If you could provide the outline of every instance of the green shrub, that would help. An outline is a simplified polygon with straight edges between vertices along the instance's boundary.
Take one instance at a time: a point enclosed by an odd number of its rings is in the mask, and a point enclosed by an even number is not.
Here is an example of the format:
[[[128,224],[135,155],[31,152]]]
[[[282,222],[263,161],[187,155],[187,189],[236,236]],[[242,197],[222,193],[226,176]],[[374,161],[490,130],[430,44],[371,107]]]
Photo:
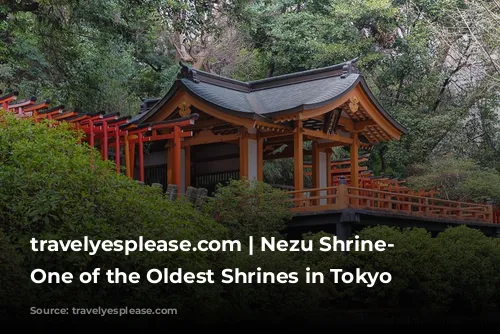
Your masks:
[[[11,317],[26,311],[27,310],[21,308],[29,299],[28,291],[24,288],[28,285],[28,275],[25,271],[22,265],[22,257],[8,241],[0,229],[0,317],[7,316]]]
[[[432,279],[424,289],[435,297],[434,303],[451,309],[469,312],[479,311],[492,305],[498,292],[500,284],[500,248],[497,240],[487,237],[480,231],[462,226],[450,228],[437,236],[430,251],[435,255],[436,263]]]
[[[279,236],[279,232],[283,231],[287,222],[291,217],[291,213],[289,209],[288,196],[284,191],[272,188],[271,186],[263,182],[255,181],[244,180],[232,180],[227,186],[218,188],[209,209],[216,212],[218,222],[229,229],[231,238],[246,240],[250,235],[256,238],[273,235]]]
[[[394,244],[394,248],[388,248],[383,252],[357,252],[351,251],[348,255],[346,261],[346,271],[353,271],[358,267],[363,271],[374,272],[389,272],[392,276],[392,281],[387,284],[378,283],[371,289],[362,284],[351,284],[343,287],[343,296],[356,302],[371,305],[384,305],[388,307],[405,307],[426,303],[426,296],[422,294],[422,287],[432,274],[436,264],[433,260],[434,255],[429,251],[433,241],[430,234],[424,229],[417,228],[400,230],[396,228],[385,226],[377,226],[363,229],[358,235],[360,239],[365,239],[374,241],[379,240]]]
[[[485,202],[489,200],[493,200],[500,203],[500,173],[494,169],[482,167],[474,161],[470,160],[453,157],[444,157],[430,162],[416,165],[411,167],[411,176],[407,179],[411,187],[418,189],[436,189],[439,193],[439,197],[450,200],[461,201],[468,201]]]
[[[197,241],[201,239],[224,239],[228,232],[212,219],[193,209],[189,204],[167,200],[158,188],[139,185],[134,181],[115,173],[112,163],[100,160],[99,152],[84,144],[78,144],[78,136],[65,124],[50,128],[46,122],[35,124],[28,120],[19,120],[7,114],[1,116],[4,121],[0,134],[0,229],[4,231],[7,239],[23,254],[25,270],[29,273],[36,268],[42,268],[47,271],[70,272],[76,275],[99,266],[103,271],[117,267],[124,271],[137,271],[144,274],[149,268],[182,268],[186,270],[205,270],[217,264],[219,255],[206,252],[146,253],[137,253],[127,256],[117,253],[101,252],[91,257],[83,252],[52,252],[36,253],[31,251],[29,240],[33,237],[40,239],[80,239],[84,236],[94,239],[135,239],[139,236],[149,239],[172,239]],[[217,300],[217,286],[200,285],[184,286],[161,284],[115,285],[111,284],[83,285],[75,281],[71,285],[32,284],[33,297],[44,304],[73,305],[76,299],[82,304],[114,305],[121,303],[141,304],[151,306],[152,300],[159,304],[172,305],[172,301],[178,301],[178,307],[189,309],[212,308],[196,301],[204,295]]]

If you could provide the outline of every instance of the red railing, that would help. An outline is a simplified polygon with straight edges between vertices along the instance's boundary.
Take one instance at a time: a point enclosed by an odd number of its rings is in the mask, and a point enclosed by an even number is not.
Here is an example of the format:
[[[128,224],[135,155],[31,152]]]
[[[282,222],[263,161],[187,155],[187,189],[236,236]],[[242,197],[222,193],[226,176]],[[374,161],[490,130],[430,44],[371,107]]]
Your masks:
[[[500,223],[500,210],[493,212],[492,205],[452,201],[435,198],[362,188],[351,187],[343,184],[334,187],[307,189],[288,192],[293,212],[310,212],[328,210],[339,210],[349,208],[353,208],[366,210],[383,211],[389,214],[396,215],[416,216],[442,219],[488,223]]]
[[[323,210],[341,208],[341,202],[339,199],[339,187],[335,186],[335,187],[318,188],[298,190],[287,192],[290,196],[289,203],[290,201],[292,208],[290,209],[294,212],[307,211],[319,211]]]
[[[493,212],[493,223],[498,224],[500,224],[500,208],[497,208],[496,211]]]

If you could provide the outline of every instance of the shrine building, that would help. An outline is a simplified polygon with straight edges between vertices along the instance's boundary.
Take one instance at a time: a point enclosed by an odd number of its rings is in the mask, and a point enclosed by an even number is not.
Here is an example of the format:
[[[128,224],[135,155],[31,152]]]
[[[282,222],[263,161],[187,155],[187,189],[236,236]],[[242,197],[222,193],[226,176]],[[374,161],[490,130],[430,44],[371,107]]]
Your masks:
[[[363,77],[356,68],[356,59],[337,65],[247,82],[243,82],[200,71],[183,65],[174,84],[163,98],[145,100],[140,113],[128,121],[127,129],[182,119],[196,118],[195,122],[181,128],[182,132],[192,132],[180,140],[180,159],[175,158],[173,140],[153,142],[145,154],[142,166],[132,156],[133,175],[128,175],[148,183],[179,184],[180,192],[184,192],[187,186],[204,187],[212,192],[219,182],[243,178],[262,181],[264,161],[272,159],[294,158],[294,190],[304,189],[304,154],[311,154],[312,188],[329,187],[330,147],[349,146],[351,155],[351,186],[358,187],[358,150],[383,141],[398,140],[407,130],[392,118],[376,100]],[[312,151],[304,151],[304,141],[312,141]]]

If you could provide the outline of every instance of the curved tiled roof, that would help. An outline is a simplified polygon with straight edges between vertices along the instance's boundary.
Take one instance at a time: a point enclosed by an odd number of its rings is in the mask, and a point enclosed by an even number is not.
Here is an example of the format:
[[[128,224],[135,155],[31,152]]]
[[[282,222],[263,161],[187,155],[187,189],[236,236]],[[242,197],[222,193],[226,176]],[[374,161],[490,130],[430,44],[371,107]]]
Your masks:
[[[298,109],[309,109],[323,102],[332,100],[340,96],[355,84],[359,78],[359,74],[351,74],[345,78],[333,77],[264,89],[253,91],[240,91],[225,87],[203,82],[197,83],[185,78],[181,80],[183,84],[189,91],[206,101],[229,110],[245,113],[256,114],[264,116],[280,112]]]
[[[178,78],[168,93],[148,110],[134,117],[132,121],[139,123],[145,122],[160,109],[180,89],[185,90],[218,109],[241,117],[264,120],[268,120],[272,117],[281,114],[317,108],[332,102],[348,92],[352,88],[360,84],[383,116],[399,130],[406,132],[405,128],[394,120],[380,105],[372,95],[364,79],[355,66],[357,59],[332,66],[289,74],[248,82],[244,82],[193,69],[182,64]]]

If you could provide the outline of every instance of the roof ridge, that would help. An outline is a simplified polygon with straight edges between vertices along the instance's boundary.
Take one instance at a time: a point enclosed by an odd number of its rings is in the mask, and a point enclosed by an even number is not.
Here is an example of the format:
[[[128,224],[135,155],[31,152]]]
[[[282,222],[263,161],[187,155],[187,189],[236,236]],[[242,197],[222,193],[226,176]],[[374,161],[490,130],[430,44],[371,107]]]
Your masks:
[[[325,67],[296,72],[262,79],[245,82],[215,74],[193,68],[186,64],[180,62],[181,69],[178,75],[178,79],[187,79],[197,83],[204,82],[228,88],[246,92],[250,92],[267,88],[271,88],[291,84],[286,80],[294,79],[294,83],[303,82],[316,79],[320,77],[324,78],[328,77],[337,76],[344,78],[353,73],[359,73],[355,65],[359,58],[359,57],[337,64]],[[299,78],[303,78],[303,80],[296,80]]]
[[[342,69],[343,71],[341,75],[347,75],[351,73],[358,73],[357,69],[352,65],[357,62],[359,58],[354,58],[354,59],[325,67],[307,70],[285,74],[267,78],[257,80],[249,81],[248,84],[252,86],[261,83],[268,82],[277,81],[285,79],[294,78],[315,74],[322,73]]]

